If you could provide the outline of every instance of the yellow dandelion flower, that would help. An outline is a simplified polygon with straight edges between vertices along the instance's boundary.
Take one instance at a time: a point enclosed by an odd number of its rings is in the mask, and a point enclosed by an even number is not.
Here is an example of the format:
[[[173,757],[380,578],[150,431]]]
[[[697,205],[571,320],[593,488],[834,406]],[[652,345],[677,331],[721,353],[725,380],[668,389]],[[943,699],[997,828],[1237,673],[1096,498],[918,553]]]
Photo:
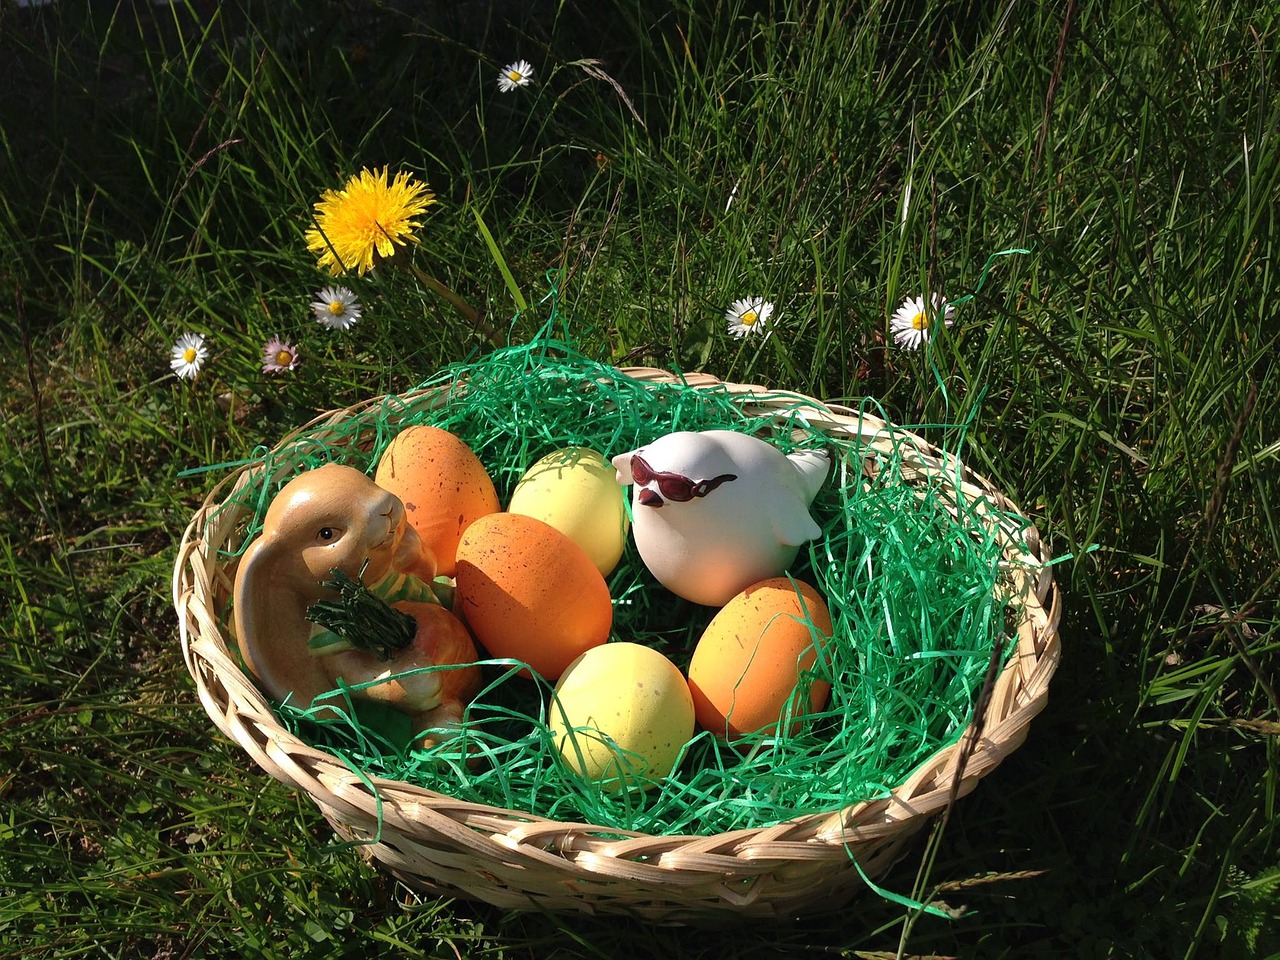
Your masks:
[[[402,171],[388,184],[388,171],[385,166],[380,171],[365,169],[348,180],[341,190],[326,190],[315,207],[315,225],[305,233],[308,250],[318,255],[318,265],[336,276],[354,268],[362,276],[376,265],[377,260],[391,257],[399,246],[416,241],[414,233],[422,224],[414,219],[437,201],[426,183],[414,180],[411,174]]]

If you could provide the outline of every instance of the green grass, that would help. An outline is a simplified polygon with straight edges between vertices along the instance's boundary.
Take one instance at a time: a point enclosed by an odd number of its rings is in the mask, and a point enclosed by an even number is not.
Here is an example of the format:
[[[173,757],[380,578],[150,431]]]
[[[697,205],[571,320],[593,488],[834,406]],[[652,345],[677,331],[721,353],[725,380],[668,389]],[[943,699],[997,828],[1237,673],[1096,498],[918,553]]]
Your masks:
[[[0,576],[0,956],[260,956],[673,957],[875,956],[1250,957],[1279,955],[1280,634],[1274,597],[1280,575],[1277,218],[1280,102],[1274,94],[1280,24],[1267,6],[1244,2],[992,4],[938,0],[854,5],[797,2],[444,4],[428,18],[376,2],[0,7],[0,324],[3,330]],[[1061,556],[1063,664],[1027,741],[882,881],[888,889],[965,909],[948,922],[866,895],[852,912],[718,934],[571,917],[510,914],[481,905],[418,898],[370,871],[335,839],[311,803],[268,778],[213,730],[182,663],[168,587],[177,538],[217,475],[181,471],[240,458],[318,412],[419,382],[443,364],[487,349],[486,340],[407,273],[351,282],[369,311],[351,334],[325,334],[305,306],[323,281],[300,239],[312,202],[362,165],[414,169],[438,192],[416,260],[519,342],[536,332],[550,269],[581,345],[604,360],[691,369],[838,398],[874,397],[902,424],[973,421],[967,460],[1027,510]],[[886,319],[904,295],[973,293],[988,255],[1016,245],[1032,253],[1003,258],[929,355],[894,350]],[[721,314],[734,298],[760,293],[779,304],[779,329],[766,343],[727,338]],[[209,334],[214,356],[194,385],[169,375],[168,347],[185,329]],[[261,341],[279,331],[299,341],[307,359],[294,377],[270,379],[257,372]],[[498,95],[497,68],[521,56],[535,63],[536,85]]]

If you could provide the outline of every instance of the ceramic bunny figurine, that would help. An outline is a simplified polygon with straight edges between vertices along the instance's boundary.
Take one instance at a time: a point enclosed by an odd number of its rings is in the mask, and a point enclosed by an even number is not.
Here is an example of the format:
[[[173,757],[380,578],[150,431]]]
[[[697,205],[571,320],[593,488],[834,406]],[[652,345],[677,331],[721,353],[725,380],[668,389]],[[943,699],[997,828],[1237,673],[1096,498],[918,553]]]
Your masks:
[[[435,575],[435,561],[406,520],[402,502],[354,467],[328,464],[299,474],[281,489],[268,508],[261,535],[248,546],[236,571],[234,590],[235,633],[245,662],[271,697],[305,708],[340,686],[370,685],[352,694],[385,703],[411,715],[419,729],[447,726],[459,721],[463,707],[479,686],[479,666],[396,676],[425,666],[472,663],[478,658],[471,636],[461,622],[436,601],[428,585]],[[307,618],[314,604],[338,596],[331,584],[337,576],[366,584],[394,609],[413,617],[417,628],[407,646],[385,657],[371,650],[355,648]]]
[[[831,458],[825,451],[802,450],[786,455],[765,440],[733,431],[714,430],[698,432],[675,432],[612,459],[619,483],[632,486],[633,530],[640,557],[656,578],[673,593],[699,604],[721,606],[752,584],[781,575],[797,556],[799,545],[822,534],[808,509],[829,472]]]

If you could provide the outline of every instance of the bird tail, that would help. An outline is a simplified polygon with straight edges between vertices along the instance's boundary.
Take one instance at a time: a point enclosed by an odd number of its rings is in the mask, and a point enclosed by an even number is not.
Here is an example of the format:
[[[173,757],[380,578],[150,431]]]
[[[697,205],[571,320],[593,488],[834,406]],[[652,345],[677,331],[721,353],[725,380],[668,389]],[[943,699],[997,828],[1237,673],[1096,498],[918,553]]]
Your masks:
[[[808,502],[812,502],[829,474],[832,462],[832,456],[829,450],[815,449],[803,449],[788,454],[788,458],[795,466],[801,481],[801,486]]]

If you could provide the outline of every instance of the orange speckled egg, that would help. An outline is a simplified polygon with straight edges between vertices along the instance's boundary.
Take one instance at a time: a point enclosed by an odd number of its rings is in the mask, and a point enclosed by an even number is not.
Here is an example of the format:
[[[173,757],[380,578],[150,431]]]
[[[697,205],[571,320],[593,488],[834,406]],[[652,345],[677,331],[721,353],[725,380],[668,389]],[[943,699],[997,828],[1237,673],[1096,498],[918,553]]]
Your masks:
[[[804,670],[810,670],[816,661],[815,639],[819,645],[832,635],[832,620],[824,600],[814,588],[802,582],[781,577],[760,581],[732,598],[711,620],[696,647],[687,672],[698,724],[719,738],[731,740],[759,731],[773,731]],[[829,692],[829,682],[814,679],[810,685],[809,712],[824,708]],[[810,621],[821,636],[814,636]],[[804,712],[802,704],[795,712]]]
[[[405,429],[395,436],[380,458],[374,477],[375,483],[403,500],[407,518],[423,542],[435,554],[438,574],[454,576],[456,551],[460,538],[469,525],[479,517],[497,512],[501,507],[495,487],[483,464],[467,444],[448,431],[428,425],[415,425]]]
[[[464,531],[457,548],[455,609],[492,657],[521,659],[548,681],[555,681],[572,661],[587,650],[607,641],[612,623],[612,603],[605,580],[583,548],[542,520],[520,514],[494,513],[479,518]]]

